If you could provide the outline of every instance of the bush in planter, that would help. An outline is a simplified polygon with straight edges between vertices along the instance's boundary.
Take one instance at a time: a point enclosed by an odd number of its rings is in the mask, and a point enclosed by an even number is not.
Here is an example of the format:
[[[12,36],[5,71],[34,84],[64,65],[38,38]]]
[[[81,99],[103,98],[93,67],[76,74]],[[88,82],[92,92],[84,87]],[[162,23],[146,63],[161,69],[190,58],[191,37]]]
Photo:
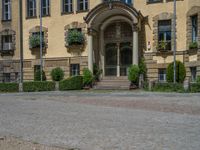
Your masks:
[[[39,70],[37,70],[34,74],[34,81],[41,81],[41,71]],[[42,81],[46,81],[46,76],[44,71],[42,71],[42,77]]]
[[[198,83],[200,83],[200,76],[197,76],[196,81]]]
[[[63,91],[70,90],[81,90],[83,86],[83,77],[81,76],[73,76],[75,77],[71,77],[65,80],[59,82],[59,90]]]
[[[33,35],[29,38],[29,42],[30,48],[39,48],[40,46],[40,35]],[[42,45],[44,48],[45,44],[43,38],[42,41]]]
[[[95,81],[99,81],[100,79],[99,80],[101,73],[102,75],[102,69],[98,69],[100,68],[95,64],[93,66],[94,79]]]
[[[18,92],[19,91],[19,87],[18,83],[0,83],[0,92]]]
[[[59,81],[63,80],[64,76],[64,71],[59,67],[55,68],[51,71],[51,76],[53,81]]]
[[[83,33],[77,30],[69,30],[68,33],[67,40],[66,38],[68,45],[80,45],[84,43],[84,37]]]
[[[140,74],[144,74],[143,75],[145,81],[147,69],[145,62],[145,59],[143,58],[142,58],[139,63]]]
[[[24,82],[23,85],[23,91],[26,92],[32,92],[47,91],[54,91],[55,89],[55,82],[45,81],[43,82],[38,81],[34,82]]]
[[[190,92],[195,93],[200,92],[200,82],[198,83],[194,83],[190,84]]]
[[[183,85],[184,84],[179,83],[173,84],[175,83],[157,83],[153,86],[152,91],[163,92],[184,92],[185,91]]]
[[[191,44],[190,42],[189,49],[197,49],[198,47],[198,43],[196,42],[192,42]]]
[[[176,82],[179,83],[183,83],[186,76],[186,71],[185,67],[183,63],[179,61],[176,61]],[[167,68],[167,74],[166,72],[167,77],[167,81],[169,82],[173,82],[174,80],[174,62],[173,62],[169,64]]]
[[[138,66],[137,65],[133,65],[129,67],[128,72],[128,77],[129,81],[131,81],[132,86],[133,84],[138,85],[139,78],[140,72],[140,70]]]
[[[83,85],[86,86],[87,86],[91,87],[94,79],[92,72],[87,68],[86,68],[84,69],[83,70]]]

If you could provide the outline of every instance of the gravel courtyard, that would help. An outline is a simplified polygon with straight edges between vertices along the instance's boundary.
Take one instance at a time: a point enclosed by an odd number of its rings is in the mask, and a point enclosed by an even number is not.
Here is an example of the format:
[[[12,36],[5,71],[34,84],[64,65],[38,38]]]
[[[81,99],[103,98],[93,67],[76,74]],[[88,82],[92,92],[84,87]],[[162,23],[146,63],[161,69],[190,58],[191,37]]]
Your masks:
[[[69,92],[56,92],[34,93],[0,94],[0,150],[62,150],[66,149],[85,150],[200,150],[200,94],[183,94],[167,93],[169,94],[157,93],[120,91],[71,91]],[[18,148],[14,145],[18,142]],[[6,140],[10,138],[12,140]]]

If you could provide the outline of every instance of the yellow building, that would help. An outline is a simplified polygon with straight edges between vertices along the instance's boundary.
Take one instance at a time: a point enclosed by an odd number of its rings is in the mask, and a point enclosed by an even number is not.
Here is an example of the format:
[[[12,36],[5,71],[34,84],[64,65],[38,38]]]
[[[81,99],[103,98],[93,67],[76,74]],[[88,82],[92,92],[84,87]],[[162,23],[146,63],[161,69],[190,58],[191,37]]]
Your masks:
[[[147,79],[152,80],[166,81],[166,66],[173,61],[173,51],[174,47],[173,40],[173,0],[124,0],[120,1],[98,0],[42,0],[42,18],[43,52],[43,65],[48,79],[50,79],[50,71],[56,67],[61,67],[65,72],[66,77],[74,75],[81,74],[82,69],[86,67],[92,70],[94,63],[103,70],[102,78],[107,77],[116,77],[127,76],[127,68],[132,64],[138,64],[143,56],[147,65]],[[187,72],[187,77],[194,80],[197,75],[200,75],[200,1],[198,0],[177,0],[177,11],[176,34],[177,49],[176,56],[177,60],[184,62]],[[33,80],[34,71],[40,68],[40,57],[39,48],[36,41],[40,31],[39,6],[40,0],[23,0],[23,18],[23,44],[24,66],[24,80]],[[16,33],[15,39],[14,37],[12,43],[16,43],[11,55],[7,56],[1,55],[1,63],[9,60],[9,64],[19,60],[18,31],[18,0],[1,0],[2,18],[5,13],[2,4],[9,2],[12,7],[11,12],[12,20],[5,23],[3,20],[0,25],[0,30],[1,38],[4,34],[5,30],[13,31],[12,34]],[[9,76],[9,69],[4,69],[8,66],[1,65],[0,71],[1,80],[5,82],[5,70]],[[5,50],[1,47],[1,54],[3,54]],[[78,35],[79,39],[73,37],[74,34]],[[4,45],[4,40],[1,40],[1,46]]]

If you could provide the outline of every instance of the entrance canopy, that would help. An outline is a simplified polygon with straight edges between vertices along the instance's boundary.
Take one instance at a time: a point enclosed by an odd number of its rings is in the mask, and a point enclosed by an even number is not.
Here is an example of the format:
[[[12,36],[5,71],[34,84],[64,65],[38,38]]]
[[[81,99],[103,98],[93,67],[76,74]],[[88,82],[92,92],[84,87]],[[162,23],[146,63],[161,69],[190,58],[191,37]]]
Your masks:
[[[85,22],[88,24],[88,28],[91,28],[97,31],[98,31],[99,27],[103,25],[106,21],[111,19],[111,20],[115,18],[121,19],[131,24],[131,26],[136,25],[140,25],[140,21],[143,17],[141,13],[134,8],[130,6],[129,5],[119,1],[114,1],[110,2],[105,2],[98,5],[89,12],[86,17],[84,17]]]

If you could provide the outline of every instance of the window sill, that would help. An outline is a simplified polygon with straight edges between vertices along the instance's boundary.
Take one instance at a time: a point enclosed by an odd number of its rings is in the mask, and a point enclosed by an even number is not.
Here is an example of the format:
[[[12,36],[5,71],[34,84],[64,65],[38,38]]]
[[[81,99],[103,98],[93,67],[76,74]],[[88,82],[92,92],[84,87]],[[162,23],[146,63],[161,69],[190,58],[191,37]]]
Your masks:
[[[155,1],[153,2],[147,1],[146,5],[147,4],[152,4],[163,3],[163,0],[159,0],[161,1]]]
[[[73,10],[72,12],[62,12],[61,15],[63,16],[64,15],[68,15],[73,14]]]
[[[26,18],[27,20],[30,19],[37,19],[37,16],[30,16],[32,17],[27,16]]]
[[[10,20],[6,20],[2,19],[2,22],[11,22],[11,18]]]
[[[85,10],[79,10],[75,12],[77,13],[84,13],[89,11],[89,9]]]

